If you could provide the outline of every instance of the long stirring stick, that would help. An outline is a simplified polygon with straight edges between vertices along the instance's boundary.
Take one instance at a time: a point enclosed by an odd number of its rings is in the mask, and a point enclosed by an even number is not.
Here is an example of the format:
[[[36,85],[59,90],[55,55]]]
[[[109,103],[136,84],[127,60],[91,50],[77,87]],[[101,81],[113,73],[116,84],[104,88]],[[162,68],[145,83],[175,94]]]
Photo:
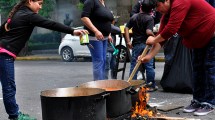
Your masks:
[[[130,82],[133,78],[141,63],[141,61],[138,61],[136,65],[135,66],[135,67],[132,72],[127,82]],[[147,44],[144,50],[141,55],[141,57],[144,57],[147,53],[150,46],[148,45]]]

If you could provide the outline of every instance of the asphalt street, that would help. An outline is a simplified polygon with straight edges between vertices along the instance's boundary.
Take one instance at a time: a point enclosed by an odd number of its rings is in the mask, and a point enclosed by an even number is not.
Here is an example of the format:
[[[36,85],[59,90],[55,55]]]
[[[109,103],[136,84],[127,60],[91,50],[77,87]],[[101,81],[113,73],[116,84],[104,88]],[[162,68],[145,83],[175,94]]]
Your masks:
[[[40,92],[45,90],[52,89],[69,87],[73,87],[85,82],[92,81],[92,69],[91,62],[63,62],[60,60],[46,60],[42,61],[15,61],[15,74],[17,89],[17,93],[16,97],[21,111],[29,114],[35,117],[39,120],[42,120],[42,114],[40,98]],[[159,90],[150,94],[150,99],[149,104],[157,106],[178,105],[185,106],[189,104],[192,98],[192,94],[185,94],[171,93],[163,92],[161,87],[159,85]],[[215,112],[212,113],[206,116],[201,117],[195,116],[191,113],[183,113],[181,108],[168,112],[164,112],[158,111],[162,114],[173,117],[179,117],[194,118],[204,120],[214,120],[215,116]],[[159,61],[156,65],[156,81],[158,84],[162,76],[164,63]],[[5,111],[3,103],[2,96],[1,85],[0,87],[0,120],[7,120],[7,115]],[[127,64],[127,68],[125,74],[125,80],[127,80],[130,66],[131,65]],[[118,74],[118,78],[122,78],[120,74]]]

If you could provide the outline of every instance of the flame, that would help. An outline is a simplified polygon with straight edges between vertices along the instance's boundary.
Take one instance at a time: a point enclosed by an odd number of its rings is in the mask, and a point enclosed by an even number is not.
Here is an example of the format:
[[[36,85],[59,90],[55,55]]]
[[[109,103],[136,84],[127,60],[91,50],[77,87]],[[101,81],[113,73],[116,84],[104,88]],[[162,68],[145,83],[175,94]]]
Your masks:
[[[137,115],[140,116],[145,116],[152,117],[153,115],[153,111],[147,109],[147,103],[149,100],[150,94],[146,92],[147,90],[147,88],[143,87],[142,86],[138,93],[139,99],[139,101],[137,101],[134,109],[133,110],[132,118],[137,117]]]

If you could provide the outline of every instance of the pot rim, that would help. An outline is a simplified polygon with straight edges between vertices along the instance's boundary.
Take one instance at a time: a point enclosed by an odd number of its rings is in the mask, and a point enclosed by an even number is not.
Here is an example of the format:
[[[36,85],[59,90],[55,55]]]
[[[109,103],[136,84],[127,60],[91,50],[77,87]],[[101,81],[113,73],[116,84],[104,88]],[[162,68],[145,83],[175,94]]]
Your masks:
[[[104,89],[96,88],[85,88],[73,87],[70,87],[66,88],[59,88],[47,90],[41,91],[41,95],[39,96],[44,97],[84,97],[96,95],[100,94],[105,93],[105,90]]]
[[[119,91],[127,88],[131,86],[132,85],[128,82],[124,80],[112,79],[108,80],[100,80],[87,82],[79,85],[78,87],[83,88],[97,88],[104,89],[108,92]],[[114,88],[117,90],[113,90],[109,91],[108,88]]]

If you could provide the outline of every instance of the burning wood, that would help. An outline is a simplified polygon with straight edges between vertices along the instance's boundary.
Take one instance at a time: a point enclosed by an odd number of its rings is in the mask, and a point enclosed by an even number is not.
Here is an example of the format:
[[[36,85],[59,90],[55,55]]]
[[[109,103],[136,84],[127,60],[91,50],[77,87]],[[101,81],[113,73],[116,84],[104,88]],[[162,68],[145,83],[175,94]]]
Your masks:
[[[149,117],[156,116],[157,112],[157,109],[155,108],[153,108],[148,105],[147,104],[148,100],[149,102],[149,98],[150,96],[148,92],[147,94],[147,89],[149,89],[145,87],[141,87],[138,93],[139,95],[138,94],[139,98],[139,101],[136,102],[136,105],[134,109],[133,107],[133,111],[132,118],[138,118],[138,117],[142,119],[139,120],[143,119],[140,117],[146,118]]]
[[[152,107],[147,104],[147,103],[149,100],[150,95],[151,94],[147,93],[147,89],[149,89],[145,86],[141,87],[138,93],[139,99],[136,103],[136,105],[133,109],[133,113],[131,117],[131,120],[201,120],[199,119],[188,118],[172,117],[168,117],[157,112],[157,108],[156,107]]]

